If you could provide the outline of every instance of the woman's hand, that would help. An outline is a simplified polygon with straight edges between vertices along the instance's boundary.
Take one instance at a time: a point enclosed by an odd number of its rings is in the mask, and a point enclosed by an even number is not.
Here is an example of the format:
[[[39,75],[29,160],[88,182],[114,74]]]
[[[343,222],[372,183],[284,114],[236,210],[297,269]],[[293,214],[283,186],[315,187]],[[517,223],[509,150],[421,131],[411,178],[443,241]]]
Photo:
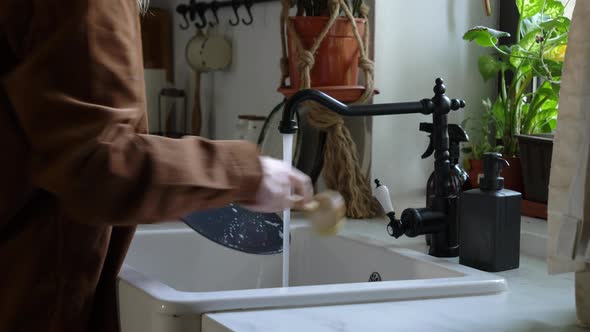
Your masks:
[[[256,195],[255,203],[243,206],[253,211],[269,213],[272,212],[278,212],[294,206],[293,194],[303,198],[303,204],[311,201],[313,194],[313,188],[311,180],[307,175],[277,159],[262,156],[260,159],[262,167],[263,175],[262,181]]]

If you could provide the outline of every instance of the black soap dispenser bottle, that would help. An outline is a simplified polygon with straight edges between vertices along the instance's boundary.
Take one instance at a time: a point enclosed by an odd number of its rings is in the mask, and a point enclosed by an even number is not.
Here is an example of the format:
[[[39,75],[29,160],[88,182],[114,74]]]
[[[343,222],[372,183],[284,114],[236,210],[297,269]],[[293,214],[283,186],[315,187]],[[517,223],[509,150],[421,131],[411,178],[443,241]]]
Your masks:
[[[501,167],[509,167],[508,163],[499,153],[485,153],[484,158],[484,174],[480,182],[480,188],[462,192],[460,198],[460,263],[481,270],[491,272],[505,271],[519,267],[520,242],[520,223],[521,193],[510,190],[504,188],[504,178],[500,176]]]

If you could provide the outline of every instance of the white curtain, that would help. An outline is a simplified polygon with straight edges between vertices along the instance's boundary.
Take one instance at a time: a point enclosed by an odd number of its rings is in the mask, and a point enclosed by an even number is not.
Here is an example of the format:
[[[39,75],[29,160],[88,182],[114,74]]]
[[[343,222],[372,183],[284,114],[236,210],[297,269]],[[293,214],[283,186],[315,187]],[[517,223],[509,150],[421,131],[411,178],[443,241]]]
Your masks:
[[[557,129],[554,141],[549,196],[549,220],[548,265],[550,273],[576,272],[576,296],[579,320],[583,324],[590,325],[590,19],[590,0],[578,0],[574,9],[562,79]]]

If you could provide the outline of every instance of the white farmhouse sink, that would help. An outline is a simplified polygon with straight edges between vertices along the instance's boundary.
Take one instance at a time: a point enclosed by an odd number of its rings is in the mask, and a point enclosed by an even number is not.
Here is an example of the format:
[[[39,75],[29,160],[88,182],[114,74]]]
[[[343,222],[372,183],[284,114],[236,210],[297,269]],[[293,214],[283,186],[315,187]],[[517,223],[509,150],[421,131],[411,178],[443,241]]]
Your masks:
[[[122,332],[200,331],[202,313],[226,310],[353,303],[496,293],[506,290],[505,280],[498,276],[462,266],[449,260],[435,258],[413,250],[380,243],[352,235],[339,235],[331,237],[318,237],[306,226],[294,226],[292,230],[292,242],[290,270],[291,287],[281,288],[281,255],[252,255],[225,248],[204,238],[187,227],[137,231],[119,278],[118,291],[120,316]],[[369,279],[382,281],[369,283]]]

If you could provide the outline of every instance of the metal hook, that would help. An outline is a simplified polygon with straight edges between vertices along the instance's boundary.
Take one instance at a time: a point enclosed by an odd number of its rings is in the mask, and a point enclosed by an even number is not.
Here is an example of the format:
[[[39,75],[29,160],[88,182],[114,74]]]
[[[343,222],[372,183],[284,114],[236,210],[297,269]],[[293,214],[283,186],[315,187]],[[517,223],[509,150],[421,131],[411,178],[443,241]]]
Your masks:
[[[235,22],[231,20],[229,21],[230,25],[235,26],[239,24],[240,20],[238,12],[238,7],[239,9],[240,3],[236,0],[232,0],[232,7],[234,11],[235,17]]]
[[[249,16],[249,21],[242,19],[243,24],[246,25],[251,25],[253,22],[253,17],[251,12],[251,8],[253,4],[252,1],[253,0],[245,0],[244,3],[245,3],[245,7]]]
[[[214,26],[219,24],[220,20],[219,22],[218,13],[219,5],[218,1],[215,1],[215,0],[210,3],[210,7],[215,19],[215,23],[209,22],[210,27],[214,27]]]
[[[196,17],[196,8],[197,4],[195,0],[190,0],[188,7],[189,7],[189,20],[192,22],[194,22]]]
[[[207,9],[207,4],[205,3],[196,3],[195,5],[195,9],[200,19],[200,23],[195,23],[195,26],[199,29],[201,29],[207,26],[207,19],[205,14]]]
[[[180,24],[180,28],[183,30],[185,30],[189,28],[189,24],[187,16],[187,14],[189,11],[189,6],[184,4],[182,4],[177,6],[176,11],[179,14],[184,18],[184,24]]]

